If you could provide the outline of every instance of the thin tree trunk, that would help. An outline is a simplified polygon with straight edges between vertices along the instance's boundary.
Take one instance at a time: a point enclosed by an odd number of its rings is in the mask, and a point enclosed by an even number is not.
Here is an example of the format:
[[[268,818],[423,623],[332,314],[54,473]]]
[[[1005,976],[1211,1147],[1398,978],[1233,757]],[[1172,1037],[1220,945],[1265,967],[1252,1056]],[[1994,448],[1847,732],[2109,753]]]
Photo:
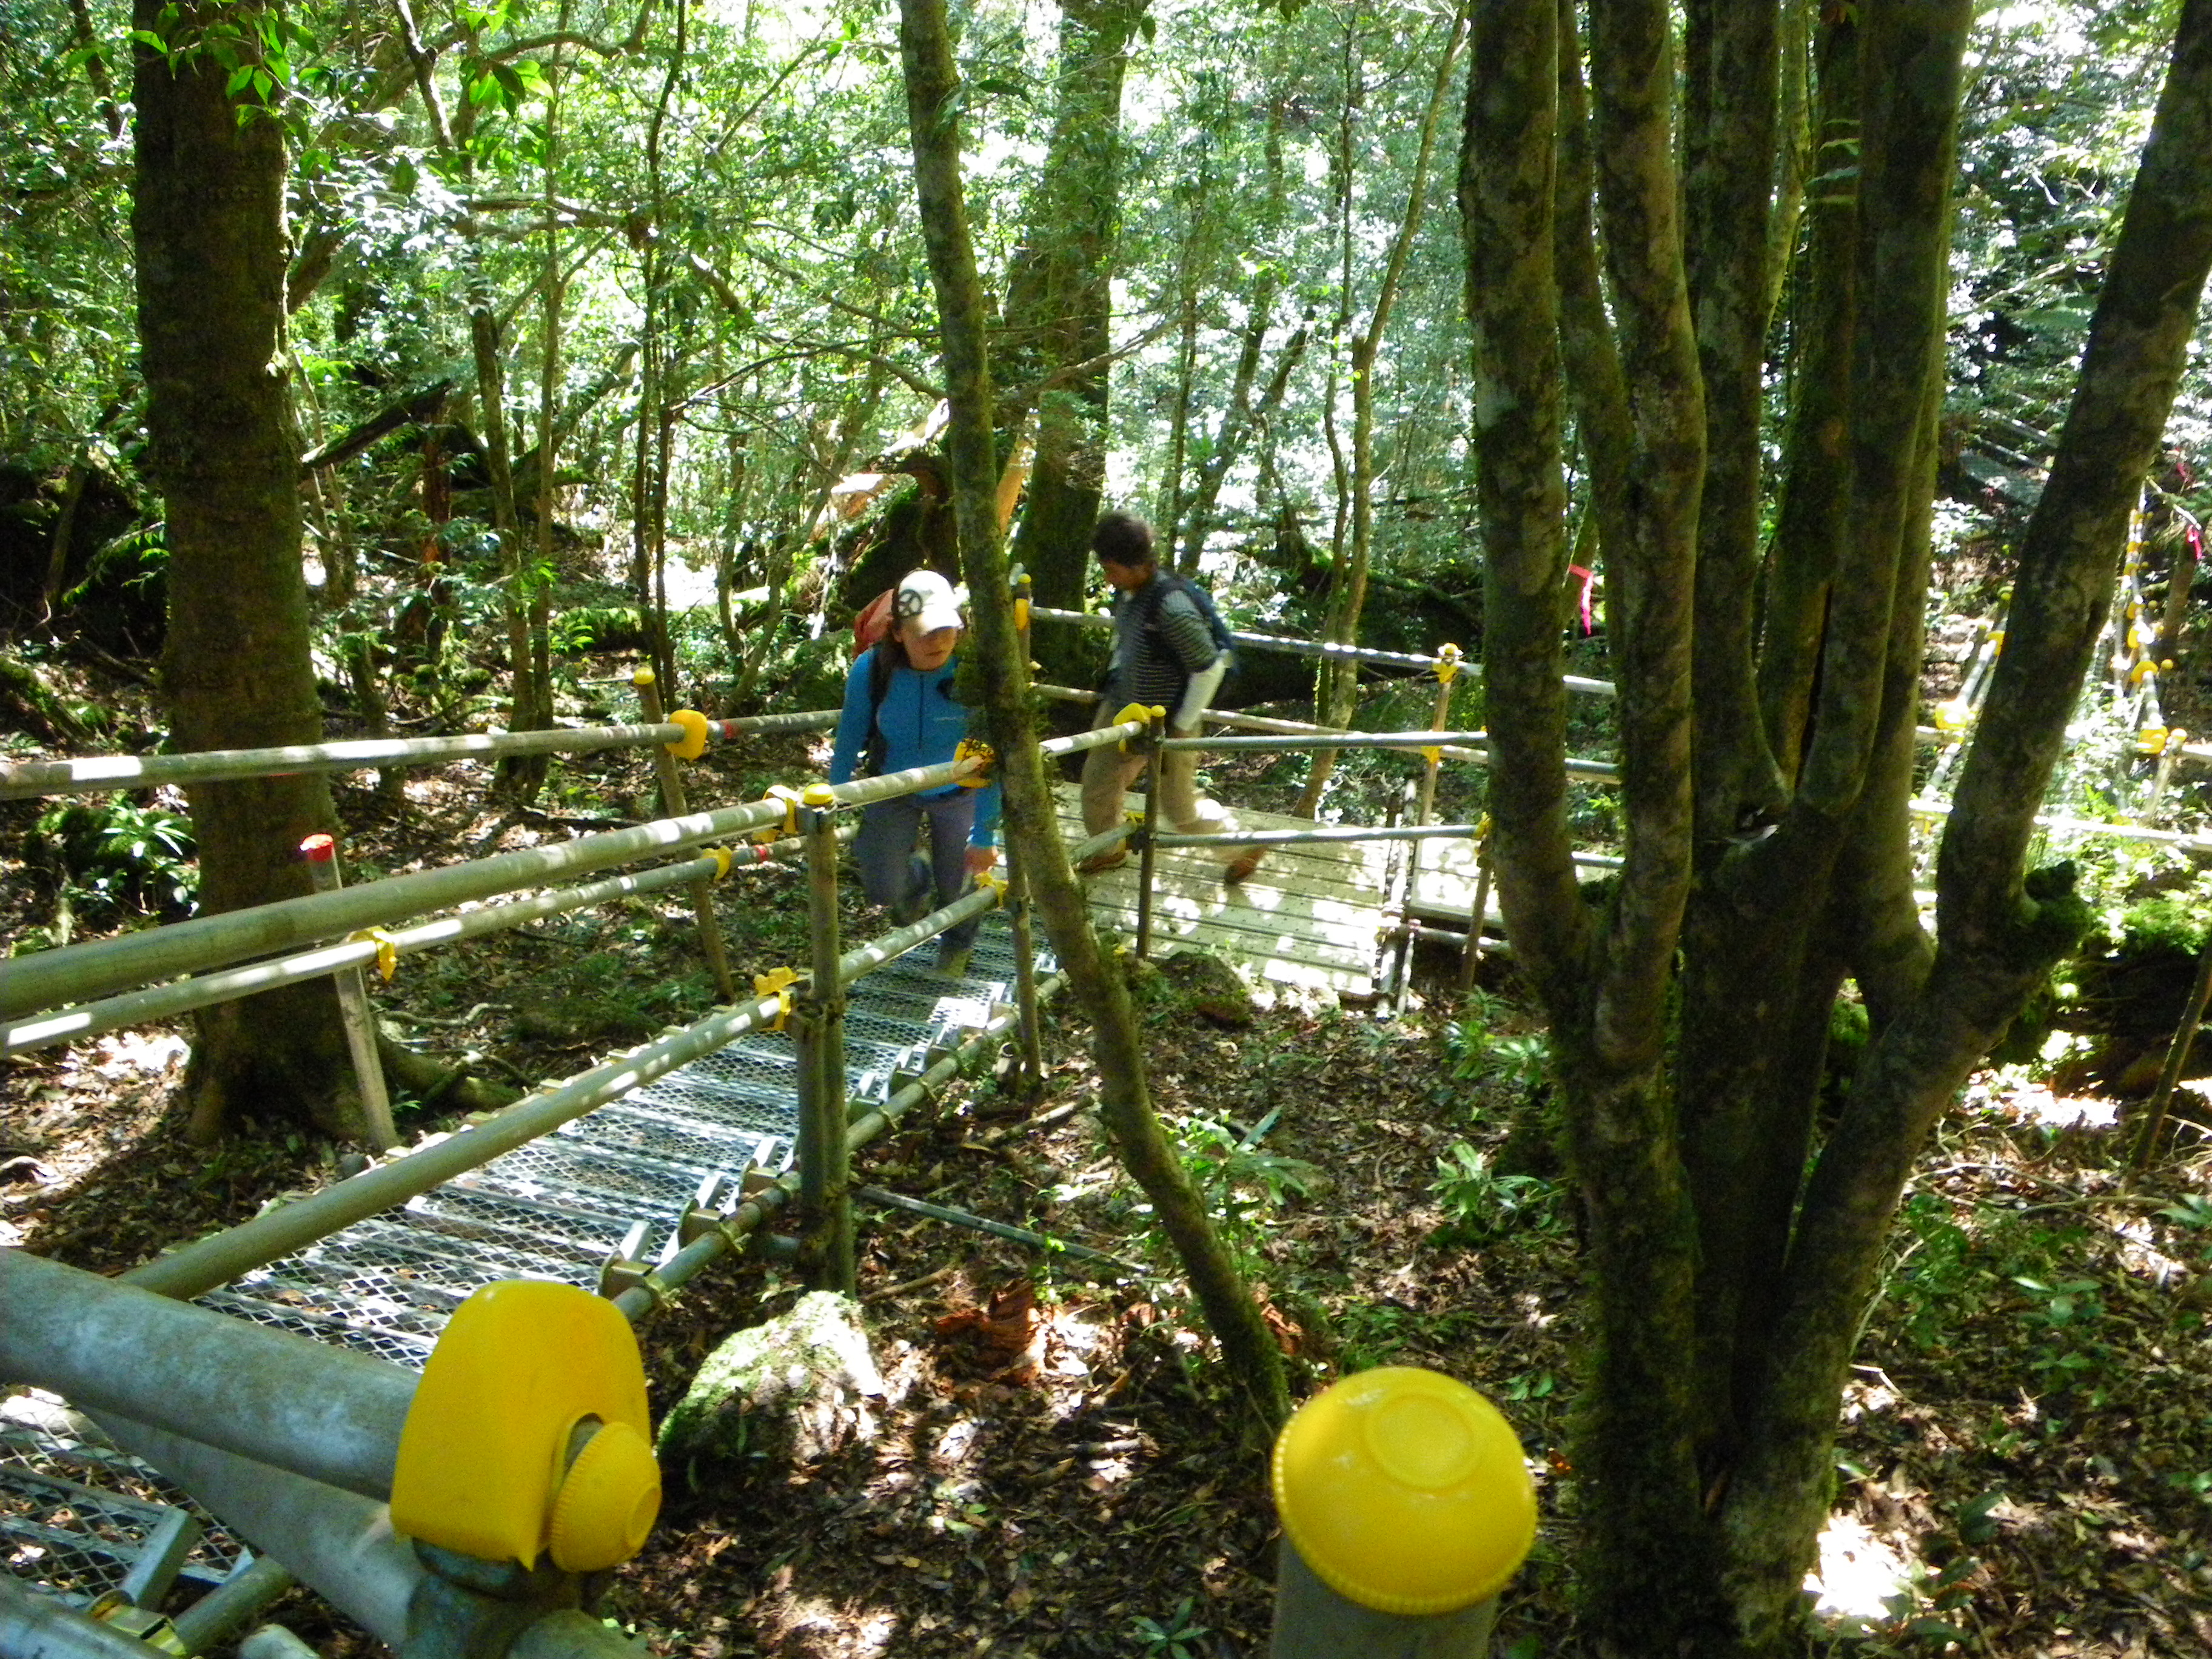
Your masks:
[[[1468,10],[1464,3],[1455,9],[1421,121],[1419,148],[1405,211],[1386,262],[1366,328],[1352,343],[1350,356],[1353,411],[1351,463],[1347,484],[1350,500],[1351,539],[1348,556],[1339,559],[1334,573],[1324,639],[1346,646],[1356,644],[1371,559],[1375,374],[1381,346],[1408,258],[1424,216],[1435,137],[1468,28]],[[1322,670],[1317,724],[1347,728],[1357,709],[1358,665],[1352,661],[1332,660]],[[1316,750],[1294,812],[1310,817],[1316,811],[1336,758],[1335,750]]]
[[[960,174],[958,121],[949,106],[958,88],[942,0],[902,0],[900,33],[921,222],[938,305],[952,420],[945,439],[966,574],[975,603],[968,649],[978,657],[993,741],[1001,759],[1009,835],[1024,863],[1053,944],[1094,1024],[1103,1119],[1178,1255],[1256,1428],[1270,1436],[1288,1414],[1282,1361],[1261,1315],[1150,1107],[1141,1040],[1124,981],[1101,951],[1059,834],[1055,803],[1035,744],[1024,663],[1006,592],[1007,568],[996,524],[997,463],[993,428],[994,406],[985,339],[985,307],[969,237]]]

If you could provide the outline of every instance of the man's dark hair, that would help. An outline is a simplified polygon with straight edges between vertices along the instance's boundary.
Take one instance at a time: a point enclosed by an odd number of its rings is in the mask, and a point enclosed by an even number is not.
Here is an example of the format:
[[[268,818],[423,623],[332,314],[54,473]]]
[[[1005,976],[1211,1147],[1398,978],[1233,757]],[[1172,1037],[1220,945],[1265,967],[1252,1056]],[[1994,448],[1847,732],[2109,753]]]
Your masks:
[[[1155,562],[1152,530],[1144,519],[1131,514],[1115,511],[1100,517],[1091,539],[1091,549],[1102,563],[1109,563],[1126,568],[1135,568]]]

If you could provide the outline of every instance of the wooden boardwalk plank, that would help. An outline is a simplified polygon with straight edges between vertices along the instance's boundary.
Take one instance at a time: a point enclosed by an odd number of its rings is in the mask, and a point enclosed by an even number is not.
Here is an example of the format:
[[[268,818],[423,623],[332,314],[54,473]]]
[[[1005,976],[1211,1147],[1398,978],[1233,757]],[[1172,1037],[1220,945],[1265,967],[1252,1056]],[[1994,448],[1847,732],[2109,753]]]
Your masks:
[[[1381,843],[1344,842],[1270,849],[1254,874],[1235,888],[1224,885],[1220,872],[1228,860],[1212,848],[1164,848],[1157,857],[1152,927],[1156,945],[1189,943],[1243,959],[1262,980],[1355,996],[1372,995],[1389,849]],[[1086,879],[1091,908],[1103,926],[1133,936],[1137,921],[1138,866],[1134,857],[1126,866]],[[1309,820],[1240,810],[1237,822],[1247,830],[1310,828]],[[1077,792],[1073,784],[1060,787],[1062,827],[1071,843],[1083,838]]]

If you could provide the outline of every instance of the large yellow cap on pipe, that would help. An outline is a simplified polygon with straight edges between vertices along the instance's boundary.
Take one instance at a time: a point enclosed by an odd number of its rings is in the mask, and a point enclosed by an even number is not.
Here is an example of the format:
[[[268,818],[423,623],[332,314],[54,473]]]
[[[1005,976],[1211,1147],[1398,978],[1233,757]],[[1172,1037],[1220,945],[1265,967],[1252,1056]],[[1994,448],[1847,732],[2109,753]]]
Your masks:
[[[659,1474],[652,1445],[629,1423],[615,1422],[603,1425],[586,1443],[561,1483],[550,1519],[549,1548],[555,1565],[565,1571],[582,1573],[603,1571],[628,1561],[642,1548],[657,1517],[662,1494]]]
[[[1273,1457],[1273,1488],[1285,1534],[1317,1578],[1352,1601],[1382,1613],[1416,1616],[1448,1613],[1487,1600],[1504,1588],[1529,1552],[1536,1528],[1534,1490],[1515,1431],[1486,1398],[1455,1379],[1414,1367],[1382,1367],[1345,1377],[1305,1403],[1279,1433]]]

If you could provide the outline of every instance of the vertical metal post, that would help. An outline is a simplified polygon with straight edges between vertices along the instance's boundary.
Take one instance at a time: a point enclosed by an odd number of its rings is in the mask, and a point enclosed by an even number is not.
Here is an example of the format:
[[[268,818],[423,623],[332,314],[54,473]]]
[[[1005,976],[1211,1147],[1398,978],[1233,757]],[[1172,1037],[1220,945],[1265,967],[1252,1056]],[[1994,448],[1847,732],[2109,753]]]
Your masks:
[[[1015,986],[1024,1093],[1032,1097],[1042,1089],[1043,1066],[1037,1007],[1034,940],[1026,870],[1012,834],[1006,836],[1007,874],[1006,902],[1012,932],[1015,959]]]
[[[1517,1436],[1490,1402],[1456,1380],[1413,1367],[1383,1366],[1343,1379],[1305,1402],[1276,1437],[1271,1477],[1283,1529],[1269,1659],[1486,1659],[1500,1596],[1534,1541],[1537,1506]]]
[[[813,1288],[852,1292],[855,1284],[854,1240],[850,1203],[843,1037],[844,990],[839,978],[838,850],[831,793],[817,783],[806,790],[799,818],[806,845],[811,939],[811,978],[797,1001],[799,1097],[799,1156],[801,1200],[809,1219],[804,1260]]]
[[[690,885],[704,953],[722,1003],[735,1003],[738,991],[713,898],[711,878],[702,877]],[[664,817],[681,817],[690,810],[676,758],[665,745],[655,745],[653,752]],[[638,692],[641,713],[647,724],[659,725],[665,720],[662,700],[653,669],[641,667],[633,674],[633,684]]]
[[[1167,730],[1165,710],[1156,707],[1151,710],[1146,740],[1150,745],[1146,768],[1147,786],[1139,855],[1139,885],[1136,956],[1141,960],[1149,957],[1156,852],[1155,834],[1159,812],[1164,754],[1160,745]]]
[[[372,1150],[381,1154],[399,1143],[391,1112],[390,1098],[378,1051],[375,1024],[361,969],[356,966],[337,969],[333,975],[343,1026],[358,1082],[365,1126]],[[299,846],[318,892],[334,890],[343,885],[335,836],[319,833],[306,838]]]
[[[1316,1577],[1286,1536],[1279,1547],[1275,1620],[1267,1659],[1486,1659],[1498,1607],[1497,1597],[1449,1613],[1424,1616],[1395,1615],[1366,1607],[1334,1591]]]
[[[1395,1012],[1402,1017],[1407,1005],[1415,948],[1411,911],[1417,889],[1423,843],[1417,840],[1407,843],[1405,904],[1401,918],[1403,928],[1395,999]],[[1432,732],[1448,730],[1450,707],[1463,655],[1456,644],[1447,643],[1439,647],[1435,672],[1439,682],[1430,729]],[[1418,827],[1430,822],[1438,787],[1442,757],[1440,747],[1424,749],[1425,765],[1413,823]]]
[[[1474,838],[1477,865],[1477,874],[1460,975],[1460,989],[1463,994],[1473,988],[1481,957],[1481,933],[1486,917],[1492,873],[1489,847],[1492,822],[1486,813],[1478,825]]]

